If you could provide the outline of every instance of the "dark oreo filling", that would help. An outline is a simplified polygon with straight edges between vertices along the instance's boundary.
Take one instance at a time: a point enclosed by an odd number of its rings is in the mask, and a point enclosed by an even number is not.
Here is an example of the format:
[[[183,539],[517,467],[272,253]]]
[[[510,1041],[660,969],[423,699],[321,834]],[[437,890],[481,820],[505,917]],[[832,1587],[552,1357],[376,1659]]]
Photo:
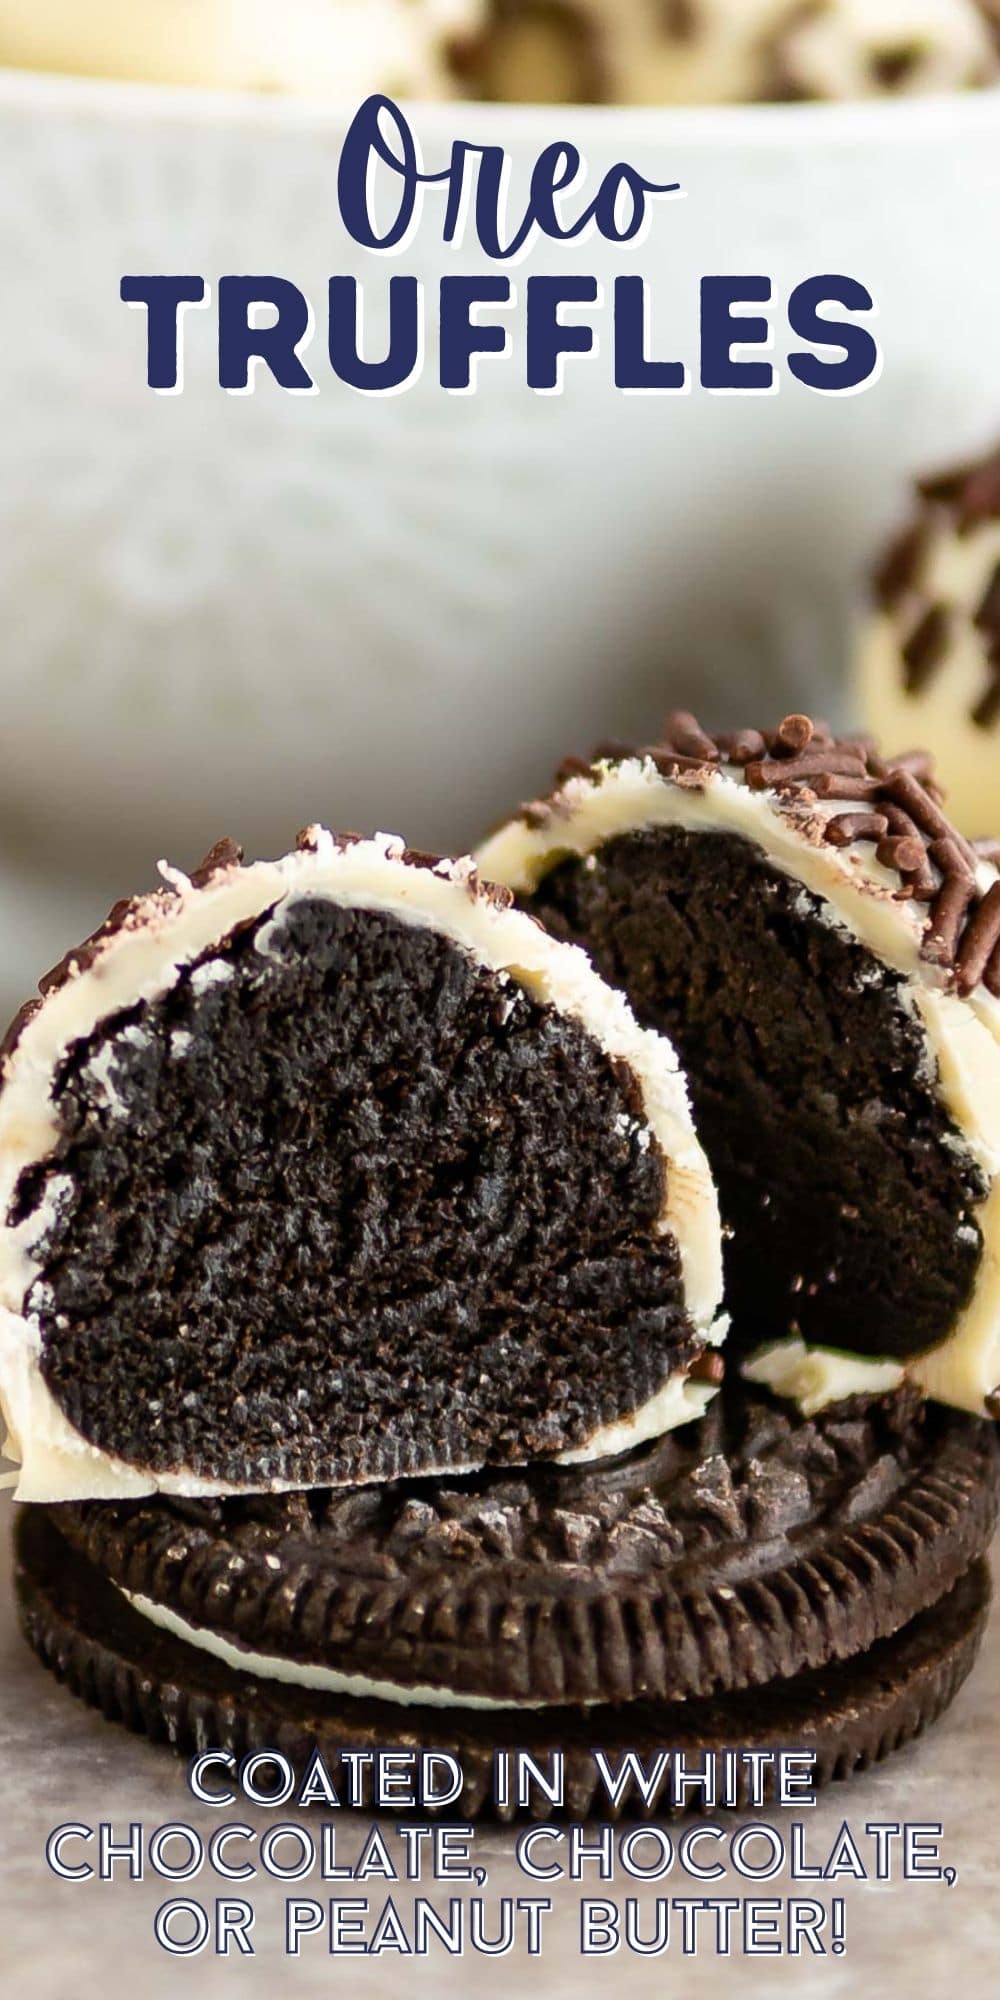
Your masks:
[[[32,1213],[58,1178],[58,1212],[37,1254],[43,1270],[25,1305],[41,1319],[43,1378],[69,1420],[92,1443],[159,1472],[178,1466],[243,1483],[385,1477],[438,1464],[505,1463],[573,1448],[647,1399],[702,1346],[685,1312],[677,1244],[650,1232],[661,1210],[666,1165],[645,1124],[636,1082],[582,1027],[473,961],[441,936],[390,917],[303,899],[264,937],[267,916],[204,956],[227,976],[199,980],[186,970],[163,997],[111,1018],[68,1051],[54,1088],[61,1134],[50,1159],[22,1174],[13,1222]]]
[[[732,1231],[726,1250],[727,1300],[742,1345],[797,1331],[809,1342],[872,1355],[904,1357],[943,1340],[973,1293],[984,1247],[973,1210],[987,1192],[980,1171],[948,1117],[927,1068],[926,1039],[901,999],[902,980],[863,947],[823,921],[818,901],[768,864],[759,848],[735,836],[665,828],[615,838],[589,860],[566,859],[547,876],[529,905],[555,934],[584,942],[603,975],[626,991],[641,1021],[671,1034],[688,1073],[698,1126],[719,1186],[724,1220]]]

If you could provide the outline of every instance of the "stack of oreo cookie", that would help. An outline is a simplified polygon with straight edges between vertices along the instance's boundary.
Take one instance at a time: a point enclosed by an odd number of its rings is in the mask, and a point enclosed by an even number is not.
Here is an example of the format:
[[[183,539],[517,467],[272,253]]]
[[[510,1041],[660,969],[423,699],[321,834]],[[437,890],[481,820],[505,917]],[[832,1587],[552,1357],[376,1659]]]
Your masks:
[[[811,1748],[820,1781],[868,1765],[933,1722],[971,1668],[989,1606],[986,1554],[1000,1497],[994,1401],[1000,1378],[1000,876],[949,827],[929,771],[791,716],[774,732],[711,738],[685,715],[649,750],[606,745],[463,863],[310,828],[282,862],[247,864],[228,842],[154,895],[125,903],[48,977],[7,1038],[0,1105],[0,1395],[18,1473],[18,1592],[25,1634],[47,1665],[106,1714],[178,1747],[275,1748],[303,1767],[318,1747],[335,1780],[341,1747],[454,1749],[464,1770],[463,1812],[494,1811],[493,1755],[503,1747],[566,1753],[566,1811],[583,1818],[597,1802],[594,1750]]]

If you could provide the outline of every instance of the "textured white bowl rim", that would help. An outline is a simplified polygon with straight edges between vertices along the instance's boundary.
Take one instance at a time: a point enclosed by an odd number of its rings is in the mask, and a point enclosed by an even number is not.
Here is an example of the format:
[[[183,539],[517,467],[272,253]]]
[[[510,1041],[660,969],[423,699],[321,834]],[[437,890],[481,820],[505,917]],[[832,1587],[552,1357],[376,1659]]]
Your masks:
[[[404,108],[421,137],[453,136],[459,116],[469,115],[468,137],[492,136],[495,143],[540,148],[551,141],[555,118],[563,119],[577,141],[592,137],[624,148],[629,141],[644,144],[669,140],[715,148],[905,145],[924,139],[937,146],[992,132],[1000,143],[1000,86],[944,94],[836,103],[794,103],[704,106],[539,105],[508,102],[483,104],[472,100],[407,101]],[[218,90],[0,68],[0,110],[28,108],[40,116],[78,114],[112,122],[140,115],[178,126],[208,125],[326,133],[332,117],[340,126],[357,110],[357,102],[294,93]]]

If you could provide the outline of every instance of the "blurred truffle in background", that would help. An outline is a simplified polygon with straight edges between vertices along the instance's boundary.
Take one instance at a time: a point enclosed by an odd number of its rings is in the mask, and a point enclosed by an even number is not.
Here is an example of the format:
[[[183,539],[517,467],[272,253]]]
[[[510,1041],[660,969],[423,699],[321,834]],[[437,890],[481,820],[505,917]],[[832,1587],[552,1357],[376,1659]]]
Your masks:
[[[435,98],[453,94],[456,80],[451,51],[482,27],[486,0],[279,0],[125,0],[0,0],[0,65],[178,85],[288,92],[358,98],[380,89],[398,97]]]
[[[541,102],[597,101],[636,104],[700,104],[794,100],[844,100],[934,93],[987,86],[1000,76],[1000,0],[491,0],[487,33],[466,52],[466,84],[475,96]]]
[[[1000,79],[1000,0],[282,0],[149,0],[141,8],[128,0],[0,0],[0,64],[156,82],[360,98],[376,89],[401,97],[464,96],[537,103],[704,104],[903,96],[981,87]]]
[[[876,608],[863,635],[858,662],[859,699],[865,725],[887,742],[919,742],[931,748],[956,821],[971,836],[994,834],[1000,822],[1000,448],[977,463],[919,482],[912,518],[885,551],[875,577]]]

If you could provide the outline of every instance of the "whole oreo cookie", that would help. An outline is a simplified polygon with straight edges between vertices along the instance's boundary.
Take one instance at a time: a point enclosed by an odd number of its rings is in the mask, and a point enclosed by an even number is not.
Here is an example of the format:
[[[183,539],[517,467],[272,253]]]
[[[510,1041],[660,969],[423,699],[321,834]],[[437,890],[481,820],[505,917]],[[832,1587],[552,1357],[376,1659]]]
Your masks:
[[[1000,1450],[990,1424],[917,1404],[907,1393],[802,1419],[765,1394],[732,1388],[702,1421],[621,1459],[585,1468],[537,1467],[518,1477],[485,1474],[453,1482],[405,1482],[377,1489],[205,1502],[153,1500],[25,1509],[20,1520],[20,1592],[26,1634],[45,1660],[106,1711],[173,1740],[267,1741],[280,1722],[319,1741],[403,1738],[431,1744],[628,1743],[644,1735],[714,1743],[789,1739],[793,1724],[824,1733],[851,1688],[860,1718],[843,1751],[848,1763],[880,1754],[886,1716],[875,1691],[894,1687],[893,1730],[901,1740],[921,1726],[971,1659],[985,1601],[981,1584],[961,1586],[993,1533],[1000,1490]]]
[[[631,1778],[615,1801],[600,1782],[594,1751],[603,1749],[612,1766],[626,1749],[646,1760],[664,1748],[718,1761],[731,1749],[812,1750],[816,1785],[848,1777],[909,1743],[937,1719],[954,1697],[974,1664],[990,1605],[987,1564],[977,1562],[939,1603],[860,1657],[743,1694],[670,1704],[641,1701],[626,1707],[507,1709],[489,1715],[324,1694],[243,1674],[162,1631],[134,1611],[104,1577],[69,1548],[52,1525],[51,1510],[25,1509],[19,1527],[18,1588],[23,1629],[42,1660],[66,1685],[113,1720],[185,1754],[210,1746],[231,1750],[236,1758],[265,1747],[286,1757],[300,1773],[319,1751],[336,1786],[342,1779],[341,1748],[450,1750],[460,1761],[465,1783],[452,1811],[511,1820],[517,1808],[497,1803],[493,1779],[497,1751],[526,1750],[538,1758],[559,1749],[565,1757],[564,1814],[574,1819],[662,1816],[684,1811],[692,1802],[677,1794],[669,1765],[660,1788],[645,1804]],[[747,1805],[745,1767],[740,1767],[734,1806]],[[559,1817],[558,1810],[545,1805],[545,1818]]]

